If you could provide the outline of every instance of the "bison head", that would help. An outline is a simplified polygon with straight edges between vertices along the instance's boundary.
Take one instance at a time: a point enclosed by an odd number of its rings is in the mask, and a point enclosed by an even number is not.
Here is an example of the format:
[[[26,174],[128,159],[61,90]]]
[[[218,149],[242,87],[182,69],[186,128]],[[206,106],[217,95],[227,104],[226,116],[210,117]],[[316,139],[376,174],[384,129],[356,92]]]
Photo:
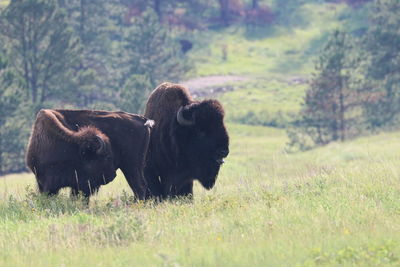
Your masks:
[[[185,170],[188,170],[190,176],[195,179],[198,179],[203,186],[207,189],[211,189],[214,185],[220,168],[229,152],[229,137],[223,121],[224,115],[224,111],[222,105],[216,100],[205,100],[200,102],[196,102],[182,107],[178,110],[176,116],[177,138],[176,142],[179,150],[180,160]]]
[[[84,170],[90,178],[94,179],[99,181],[99,183],[104,184],[108,182],[115,177],[114,158],[109,139],[104,135],[97,135],[92,138],[88,139],[86,143],[80,148],[81,161]]]

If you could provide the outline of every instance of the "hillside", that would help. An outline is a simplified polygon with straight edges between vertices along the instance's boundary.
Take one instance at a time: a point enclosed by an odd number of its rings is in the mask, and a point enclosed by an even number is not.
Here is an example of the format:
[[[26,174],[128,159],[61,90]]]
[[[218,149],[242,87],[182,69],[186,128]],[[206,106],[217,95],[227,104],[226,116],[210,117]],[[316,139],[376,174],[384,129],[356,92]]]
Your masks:
[[[310,3],[303,4],[298,11],[303,19],[301,24],[290,27],[274,24],[262,28],[234,25],[230,27],[217,30],[196,33],[194,50],[189,54],[195,63],[195,71],[189,74],[189,84],[192,85],[190,77],[196,78],[200,76],[204,78],[216,76],[239,77],[239,81],[228,82],[224,79],[218,84],[211,86],[205,86],[204,91],[209,92],[199,95],[204,96],[217,95],[225,104],[229,121],[246,124],[284,127],[291,119],[291,115],[298,111],[306,88],[308,79],[312,76],[316,57],[330,34],[336,29],[345,29],[355,33],[366,26],[365,15],[367,10],[361,7],[354,9],[345,4],[331,3],[317,3],[310,1]],[[223,59],[224,48],[228,59]],[[217,94],[222,91],[227,93]],[[200,91],[196,87],[196,92]]]

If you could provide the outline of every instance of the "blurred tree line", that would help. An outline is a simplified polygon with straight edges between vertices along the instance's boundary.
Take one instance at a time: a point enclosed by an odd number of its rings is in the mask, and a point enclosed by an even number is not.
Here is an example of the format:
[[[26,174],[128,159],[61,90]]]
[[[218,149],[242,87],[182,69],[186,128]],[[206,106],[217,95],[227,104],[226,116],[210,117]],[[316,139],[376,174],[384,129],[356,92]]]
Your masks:
[[[24,170],[24,152],[35,115],[40,108],[50,108],[121,109],[128,112],[139,113],[148,94],[161,81],[179,81],[192,66],[185,53],[193,46],[192,42],[181,37],[188,31],[204,29],[211,25],[225,26],[243,20],[250,23],[269,23],[272,13],[269,8],[258,0],[246,1],[234,0],[97,0],[12,0],[0,13],[0,175]]]
[[[297,25],[301,19],[297,12],[303,1],[285,0],[122,0],[11,0],[9,5],[0,12],[0,175],[24,170],[24,151],[36,112],[41,108],[59,108],[116,109],[137,113],[142,110],[144,101],[151,90],[162,81],[178,81],[193,67],[185,53],[193,46],[191,40],[184,40],[188,32],[238,23],[258,27],[274,23],[285,26]],[[398,78],[398,19],[395,15],[398,9],[396,1],[374,1],[368,33],[359,40],[341,32],[335,33],[316,66],[316,73],[299,119],[294,124],[295,131],[289,131],[293,143],[307,148],[311,144],[324,144],[334,140],[346,140],[367,128],[374,129],[391,125],[396,121],[399,107]],[[369,0],[346,0],[348,4],[356,8]]]
[[[366,133],[386,129],[399,128],[400,122],[400,2],[396,0],[375,0],[370,5],[368,14],[369,18],[369,24],[366,33],[357,37],[344,31],[336,30],[332,35],[320,54],[315,64],[315,71],[304,99],[300,114],[291,127],[287,130],[290,141],[289,145],[293,148],[303,150],[334,141],[342,141]],[[353,6],[367,1],[350,1]]]
[[[94,1],[84,0],[14,0],[1,12],[0,19],[0,174],[24,170],[24,151],[33,121],[38,110],[44,108],[122,109],[129,112],[139,113],[147,94],[159,83],[167,80],[177,82],[190,68],[187,58],[182,52],[178,40],[178,35],[161,23],[157,14],[158,10],[153,8],[150,1],[141,1],[143,10],[133,17],[127,18],[130,5],[135,1],[103,0]]]
[[[191,40],[180,37],[193,30],[202,30],[212,26],[225,26],[235,23],[245,23],[249,25],[264,25],[273,22],[275,11],[262,0],[95,0],[12,0],[0,13],[0,175],[24,170],[24,151],[35,115],[40,108],[120,109],[136,113],[140,112],[148,93],[161,81],[179,81],[192,66],[185,53],[193,46]],[[276,8],[286,8],[285,1],[277,0]]]

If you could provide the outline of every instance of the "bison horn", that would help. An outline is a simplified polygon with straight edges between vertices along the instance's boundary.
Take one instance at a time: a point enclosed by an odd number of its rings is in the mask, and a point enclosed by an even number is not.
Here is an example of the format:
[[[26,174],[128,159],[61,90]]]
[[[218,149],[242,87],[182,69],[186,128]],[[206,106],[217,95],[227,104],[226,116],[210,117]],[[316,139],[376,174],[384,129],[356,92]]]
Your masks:
[[[184,118],[183,114],[182,110],[183,112],[183,107],[180,107],[177,113],[177,122],[182,126],[190,126],[194,125],[194,120],[192,119],[193,120],[189,120],[185,118]]]
[[[103,154],[105,150],[106,146],[106,145],[103,139],[98,135],[96,135],[96,137],[99,143],[99,147],[96,151],[97,154]]]

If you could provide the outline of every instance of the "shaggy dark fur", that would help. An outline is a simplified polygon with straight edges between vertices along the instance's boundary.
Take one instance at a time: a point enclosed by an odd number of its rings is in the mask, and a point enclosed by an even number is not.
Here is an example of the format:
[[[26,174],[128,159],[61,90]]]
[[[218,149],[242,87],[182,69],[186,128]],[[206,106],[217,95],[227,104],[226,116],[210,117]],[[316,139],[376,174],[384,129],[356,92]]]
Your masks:
[[[223,122],[224,112],[222,105],[216,100],[193,101],[187,88],[177,84],[163,83],[156,88],[149,97],[146,107],[145,116],[155,121],[155,126],[152,131],[150,144],[145,171],[145,176],[149,189],[148,196],[162,199],[170,197],[193,195],[193,180],[197,179],[206,189],[210,189],[214,186],[221,164],[229,152],[229,137]],[[178,121],[178,111],[182,112],[180,119],[189,123],[185,125]]]
[[[144,199],[147,187],[143,174],[145,160],[150,138],[150,132],[149,121],[144,117],[123,112],[115,112],[80,110],[40,110],[35,121],[29,142],[26,158],[27,165],[35,174],[40,192],[50,194],[57,194],[62,187],[70,187],[74,196],[80,191],[87,197],[98,190],[100,186],[108,183],[115,178],[117,168],[121,169],[137,198]]]

